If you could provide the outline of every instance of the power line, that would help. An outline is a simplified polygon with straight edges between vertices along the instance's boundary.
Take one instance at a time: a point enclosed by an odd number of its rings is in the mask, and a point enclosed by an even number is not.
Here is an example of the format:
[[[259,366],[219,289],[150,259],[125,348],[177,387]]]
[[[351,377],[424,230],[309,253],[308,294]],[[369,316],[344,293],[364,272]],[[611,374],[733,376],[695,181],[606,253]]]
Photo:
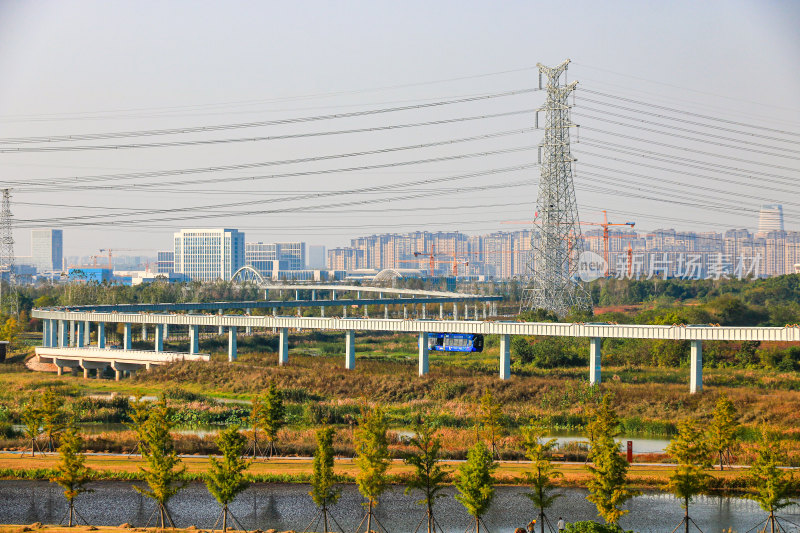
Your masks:
[[[0,144],[20,144],[64,142],[95,140],[119,138],[154,136],[195,133],[201,133],[246,128],[313,122],[325,120],[333,120],[404,111],[424,109],[443,106],[519,95],[534,92],[539,89],[520,89],[498,93],[397,107],[304,117],[299,117],[240,123],[150,130],[76,134],[36,137],[8,138],[0,138]]]
[[[522,110],[491,114],[395,125],[328,131],[253,137],[160,142],[152,143],[136,143],[105,145],[57,146],[45,146],[14,148],[0,147],[0,153],[64,152],[74,151],[112,150],[175,147],[208,145],[217,145],[250,142],[272,141],[314,137],[376,132],[425,126],[430,126],[504,117],[534,113],[535,109]]]

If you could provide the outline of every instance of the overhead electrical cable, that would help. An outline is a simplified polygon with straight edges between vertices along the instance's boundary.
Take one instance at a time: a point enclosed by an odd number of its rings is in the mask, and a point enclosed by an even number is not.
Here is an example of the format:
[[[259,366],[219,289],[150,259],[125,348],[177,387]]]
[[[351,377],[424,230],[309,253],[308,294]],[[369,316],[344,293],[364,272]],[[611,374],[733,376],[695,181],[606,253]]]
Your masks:
[[[101,182],[139,179],[177,175],[227,171],[323,161],[412,150],[442,146],[528,133],[536,128],[522,128],[474,136],[407,146],[384,148],[357,152],[272,161],[182,169],[87,176],[80,176],[60,178],[52,178],[40,180],[25,180],[22,185],[29,187],[36,185],[50,187],[55,184],[63,183],[70,185],[89,182]],[[13,188],[13,183],[6,182]]]
[[[110,150],[156,148],[208,145],[216,145],[251,142],[271,141],[350,134],[367,133],[425,126],[439,125],[495,118],[534,113],[535,109],[522,110],[491,114],[423,122],[384,126],[317,132],[265,136],[219,139],[212,139],[147,143],[136,143],[104,145],[56,146],[44,146],[13,148],[4,147],[0,146],[0,153],[58,152],[75,151]]]
[[[756,129],[796,137],[800,137],[800,132],[791,131],[779,129],[748,123],[731,120],[698,113],[642,101],[611,94],[600,92],[583,87],[580,91],[611,99],[618,100],[638,105],[670,112],[723,123],[752,129]]]
[[[529,88],[498,93],[433,102],[388,108],[366,110],[343,113],[248,122],[242,123],[199,126],[150,130],[140,130],[117,132],[92,133],[32,137],[6,138],[0,138],[0,145],[9,144],[21,144],[84,141],[119,138],[155,136],[194,133],[199,133],[237,129],[332,120],[357,117],[403,111],[423,109],[518,95],[534,92],[540,89]]]

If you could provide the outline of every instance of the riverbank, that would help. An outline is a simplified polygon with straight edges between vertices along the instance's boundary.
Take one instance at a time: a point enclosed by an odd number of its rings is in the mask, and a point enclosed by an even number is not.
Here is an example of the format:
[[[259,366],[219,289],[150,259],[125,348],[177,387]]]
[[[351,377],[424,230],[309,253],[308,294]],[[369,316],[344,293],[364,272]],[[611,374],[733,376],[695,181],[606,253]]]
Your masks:
[[[281,458],[253,461],[247,471],[252,481],[268,483],[307,483],[311,480],[312,462],[309,458]],[[56,454],[31,456],[7,453],[0,453],[0,479],[48,480],[52,476],[59,459]],[[86,465],[95,471],[95,480],[135,481],[144,479],[140,469],[145,463],[137,456],[89,455],[86,460]],[[640,490],[666,491],[669,476],[674,467],[669,465],[632,464],[629,473],[629,481],[632,486]],[[741,469],[720,471],[711,471],[710,493],[734,493],[745,492],[750,488],[743,478]],[[558,487],[585,488],[590,476],[583,463],[554,463],[563,476],[553,481]],[[499,484],[510,485],[524,485],[524,475],[529,469],[529,463],[517,461],[500,461],[494,477]],[[200,481],[208,471],[209,461],[204,457],[183,457],[182,462],[186,468],[184,476],[187,481]],[[338,480],[343,483],[354,483],[357,467],[351,458],[337,458],[334,467]],[[413,469],[399,460],[392,460],[388,472],[392,483],[405,483]],[[453,472],[461,465],[459,461],[443,461],[447,468]],[[448,481],[454,481],[452,472]]]

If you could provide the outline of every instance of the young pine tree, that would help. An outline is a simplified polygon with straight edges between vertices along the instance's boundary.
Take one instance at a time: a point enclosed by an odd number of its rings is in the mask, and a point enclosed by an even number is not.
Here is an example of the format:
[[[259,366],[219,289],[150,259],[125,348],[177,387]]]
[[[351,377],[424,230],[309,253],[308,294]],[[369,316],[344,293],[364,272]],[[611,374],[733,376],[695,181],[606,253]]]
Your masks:
[[[154,500],[158,507],[160,527],[164,529],[168,522],[171,527],[175,527],[167,507],[167,503],[183,486],[181,479],[182,475],[185,470],[174,448],[174,442],[169,432],[174,425],[172,418],[173,412],[167,405],[164,395],[150,408],[149,414],[137,432],[142,438],[139,446],[141,454],[147,466],[140,468],[150,489],[133,486],[136,491]]]
[[[48,387],[42,394],[39,401],[43,432],[46,438],[47,451],[52,451],[55,449],[54,442],[56,436],[64,430],[65,426],[64,419],[64,415],[61,409],[64,403],[63,397],[55,391],[52,387]]]
[[[379,405],[373,408],[363,407],[360,422],[355,432],[356,464],[359,470],[356,476],[356,481],[359,491],[366,500],[367,513],[365,517],[367,524],[367,532],[372,532],[373,511],[386,487],[387,483],[386,471],[389,465],[388,440],[387,436],[388,424],[385,417],[385,412]]]
[[[253,439],[252,450],[252,456],[254,460],[259,454],[260,450],[258,437],[258,433],[261,428],[262,421],[264,417],[264,402],[261,395],[255,395],[252,400],[251,409],[249,419],[250,426],[252,430]]]
[[[480,533],[481,518],[488,510],[495,493],[494,482],[492,475],[498,465],[494,462],[492,454],[483,441],[479,441],[469,450],[466,462],[460,467],[456,478],[455,485],[459,492],[455,497],[475,520],[475,532]]]
[[[628,500],[639,493],[627,487],[627,473],[629,466],[627,462],[621,455],[615,439],[619,434],[618,426],[619,422],[615,411],[611,405],[609,396],[605,395],[600,405],[592,410],[588,427],[590,438],[590,446],[589,459],[592,464],[586,466],[592,476],[587,484],[590,493],[587,499],[596,505],[599,514],[608,524],[617,525],[620,518],[629,512],[619,508]]]
[[[426,505],[427,532],[432,533],[437,530],[433,509],[436,499],[445,496],[439,493],[443,490],[448,472],[442,467],[440,454],[441,448],[441,439],[436,436],[436,429],[429,419],[417,421],[414,437],[409,440],[412,450],[405,459],[405,463],[414,467],[414,472],[407,484],[405,495],[415,490],[422,492],[422,498],[416,501],[417,505]]]
[[[526,483],[531,487],[532,491],[525,494],[539,511],[540,532],[544,533],[545,510],[552,506],[554,502],[562,494],[550,494],[553,485],[552,480],[563,476],[552,464],[549,457],[550,453],[557,443],[557,439],[551,439],[545,442],[543,439],[546,433],[546,427],[540,422],[532,421],[531,425],[523,429],[523,440],[526,456],[531,462],[531,471],[525,473]]]
[[[68,515],[68,527],[72,527],[75,521],[74,499],[80,494],[91,490],[85,488],[91,477],[91,469],[85,466],[85,456],[83,452],[83,441],[76,427],[71,426],[63,433],[58,450],[61,459],[56,467],[57,474],[50,481],[56,483],[62,487],[69,506]]]
[[[341,494],[341,489],[335,487],[333,443],[334,428],[326,427],[318,430],[316,434],[317,446],[314,454],[311,487],[310,494],[314,502],[320,509],[323,521],[324,533],[328,533],[329,529],[328,518],[329,508],[337,502]]]
[[[792,504],[791,500],[793,480],[790,473],[779,467],[786,463],[786,453],[775,436],[766,427],[762,427],[760,439],[757,450],[757,456],[747,475],[750,479],[751,484],[756,487],[756,494],[747,496],[760,504],[761,509],[769,513],[765,527],[770,526],[770,533],[774,533],[781,529],[776,520],[775,512]]]
[[[503,418],[502,405],[494,399],[493,395],[487,387],[484,394],[481,398],[479,407],[480,419],[486,439],[490,444],[493,457],[498,457],[497,446],[497,442],[504,434],[505,428],[503,424]]]
[[[736,420],[736,409],[733,403],[727,397],[723,395],[717,401],[715,409],[713,413],[713,419],[709,428],[709,443],[712,450],[718,455],[720,470],[723,470],[726,462],[730,465],[730,454],[736,442],[736,433],[737,429]]]
[[[264,398],[264,405],[262,423],[266,437],[269,443],[269,455],[270,457],[277,452],[276,444],[278,431],[285,425],[285,410],[281,391],[276,387],[274,383],[270,383]]]
[[[666,452],[677,461],[677,466],[670,476],[669,487],[675,496],[682,501],[682,506],[686,512],[682,521],[685,533],[689,533],[689,523],[691,519],[689,515],[689,505],[694,496],[700,493],[706,488],[710,475],[703,470],[711,466],[709,446],[705,439],[702,431],[694,420],[687,419],[678,424],[678,435],[667,445]]]
[[[37,445],[37,440],[41,432],[42,418],[40,408],[35,398],[32,398],[24,404],[21,415],[21,419],[23,426],[24,434],[30,443],[32,455],[34,457]]]
[[[231,426],[219,432],[215,442],[223,456],[221,461],[214,457],[210,457],[210,470],[206,477],[206,484],[209,491],[222,506],[222,524],[223,532],[227,531],[228,517],[229,511],[228,507],[238,494],[245,490],[249,484],[244,473],[249,464],[243,457],[244,450],[246,445],[246,439],[239,430],[239,426]]]

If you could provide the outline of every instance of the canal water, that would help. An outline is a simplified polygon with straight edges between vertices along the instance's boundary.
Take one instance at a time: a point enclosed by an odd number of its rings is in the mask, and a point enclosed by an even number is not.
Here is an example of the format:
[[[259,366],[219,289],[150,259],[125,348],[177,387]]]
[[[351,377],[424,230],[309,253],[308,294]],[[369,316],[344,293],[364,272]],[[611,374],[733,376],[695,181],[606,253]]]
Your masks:
[[[241,494],[229,508],[247,529],[304,530],[316,513],[316,508],[308,495],[309,486],[301,484],[255,484]],[[44,481],[0,481],[0,524],[58,523],[63,517],[67,509],[60,487]],[[130,482],[101,482],[91,485],[95,492],[78,496],[75,507],[93,525],[117,525],[129,523],[137,527],[145,526],[154,511],[153,503],[133,490]],[[714,496],[698,497],[690,509],[692,518],[705,533],[732,530],[739,533],[745,533],[766,517],[756,503],[745,499]],[[620,523],[628,531],[669,533],[684,515],[679,502],[669,495],[649,492],[628,502],[629,513]],[[202,483],[191,483],[170,501],[169,509],[178,527],[210,528],[218,516],[219,506]],[[517,527],[524,526],[535,515],[530,502],[524,495],[524,487],[498,487],[494,502],[485,519],[491,533],[511,533]],[[403,487],[393,486],[383,496],[377,510],[377,517],[390,533],[413,532],[423,515],[422,509],[415,504],[417,497],[403,495]],[[578,489],[564,489],[549,514],[554,523],[560,515],[567,521],[596,520],[596,509],[585,499],[586,491]],[[455,490],[449,487],[436,505],[437,518],[447,533],[463,533],[471,519],[464,509],[453,497]],[[333,516],[345,530],[353,531],[363,515],[362,499],[353,485],[346,485],[338,504],[332,508]],[[794,504],[781,512],[789,521],[800,524],[800,505]],[[798,527],[787,524],[787,531],[800,531]]]

